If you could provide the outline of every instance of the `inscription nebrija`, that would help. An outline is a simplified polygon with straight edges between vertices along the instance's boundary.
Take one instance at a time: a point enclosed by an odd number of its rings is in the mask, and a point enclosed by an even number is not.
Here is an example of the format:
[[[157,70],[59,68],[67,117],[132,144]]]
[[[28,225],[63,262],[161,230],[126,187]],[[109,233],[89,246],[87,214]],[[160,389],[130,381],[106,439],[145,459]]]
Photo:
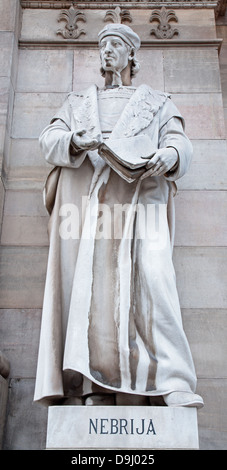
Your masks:
[[[99,418],[93,419],[89,418],[89,434],[117,434],[121,435],[124,434],[128,434],[132,435],[137,434],[141,435],[144,434],[148,435],[151,434],[155,435],[156,433],[152,419],[145,419],[143,418],[139,420],[118,418],[120,419],[112,418]]]

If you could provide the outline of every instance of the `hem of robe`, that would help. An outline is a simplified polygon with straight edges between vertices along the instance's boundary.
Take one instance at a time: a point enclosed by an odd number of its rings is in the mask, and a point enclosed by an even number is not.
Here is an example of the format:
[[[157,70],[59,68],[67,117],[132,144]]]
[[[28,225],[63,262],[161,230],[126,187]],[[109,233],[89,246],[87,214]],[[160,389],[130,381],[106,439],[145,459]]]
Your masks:
[[[113,392],[118,393],[123,393],[131,395],[137,395],[149,397],[153,397],[164,396],[174,392],[178,392],[183,393],[185,392],[190,393],[194,396],[195,392],[191,390],[187,387],[183,389],[184,388],[173,388],[166,390],[162,389],[158,390],[157,389],[145,391],[141,391],[129,389],[124,389],[121,387],[116,387],[104,384],[95,379],[92,375],[83,373],[79,370],[72,369],[72,368],[67,367],[62,371],[71,371],[79,373],[84,377],[92,382],[92,384],[96,385],[103,390],[97,391],[95,390],[89,393],[89,395],[100,393],[109,393]],[[68,395],[63,393],[55,393],[57,394],[44,395],[39,398],[35,396],[34,401],[35,403],[39,403],[46,406],[54,406],[58,401],[68,397]],[[87,396],[88,394],[87,392],[78,394],[77,395],[76,390],[74,395],[70,394],[70,397],[76,397],[80,398]]]

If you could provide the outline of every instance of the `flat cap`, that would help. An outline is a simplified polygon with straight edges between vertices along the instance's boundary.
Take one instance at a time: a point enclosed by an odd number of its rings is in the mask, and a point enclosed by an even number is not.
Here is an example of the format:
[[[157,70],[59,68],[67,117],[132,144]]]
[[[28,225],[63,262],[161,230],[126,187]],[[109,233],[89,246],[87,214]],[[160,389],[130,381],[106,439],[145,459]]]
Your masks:
[[[139,37],[129,26],[121,24],[112,24],[112,23],[107,25],[102,29],[98,35],[99,41],[100,42],[104,37],[109,36],[117,36],[121,38],[125,42],[129,45],[137,50],[140,48],[140,39]]]

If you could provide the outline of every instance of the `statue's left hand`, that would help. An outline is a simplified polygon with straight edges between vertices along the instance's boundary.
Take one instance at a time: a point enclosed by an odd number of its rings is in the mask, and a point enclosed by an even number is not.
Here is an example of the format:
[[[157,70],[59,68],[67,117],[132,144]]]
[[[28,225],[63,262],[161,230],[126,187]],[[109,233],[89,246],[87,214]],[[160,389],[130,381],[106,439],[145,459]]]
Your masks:
[[[159,176],[163,175],[172,169],[177,165],[178,159],[178,153],[176,149],[172,147],[168,147],[166,148],[162,148],[158,150],[155,154],[149,161],[146,166],[147,171],[144,173],[141,179],[143,179],[149,176]]]

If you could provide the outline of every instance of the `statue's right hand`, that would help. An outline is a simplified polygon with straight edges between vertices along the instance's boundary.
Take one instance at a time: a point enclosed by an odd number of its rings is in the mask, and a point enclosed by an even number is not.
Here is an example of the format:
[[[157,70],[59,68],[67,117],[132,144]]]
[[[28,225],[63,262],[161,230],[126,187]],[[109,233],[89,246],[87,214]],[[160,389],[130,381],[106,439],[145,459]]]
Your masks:
[[[74,132],[72,139],[72,141],[77,150],[93,150],[97,149],[101,142],[100,137],[102,136],[95,138],[91,139],[87,134],[86,130],[84,129],[82,129],[82,130]]]

